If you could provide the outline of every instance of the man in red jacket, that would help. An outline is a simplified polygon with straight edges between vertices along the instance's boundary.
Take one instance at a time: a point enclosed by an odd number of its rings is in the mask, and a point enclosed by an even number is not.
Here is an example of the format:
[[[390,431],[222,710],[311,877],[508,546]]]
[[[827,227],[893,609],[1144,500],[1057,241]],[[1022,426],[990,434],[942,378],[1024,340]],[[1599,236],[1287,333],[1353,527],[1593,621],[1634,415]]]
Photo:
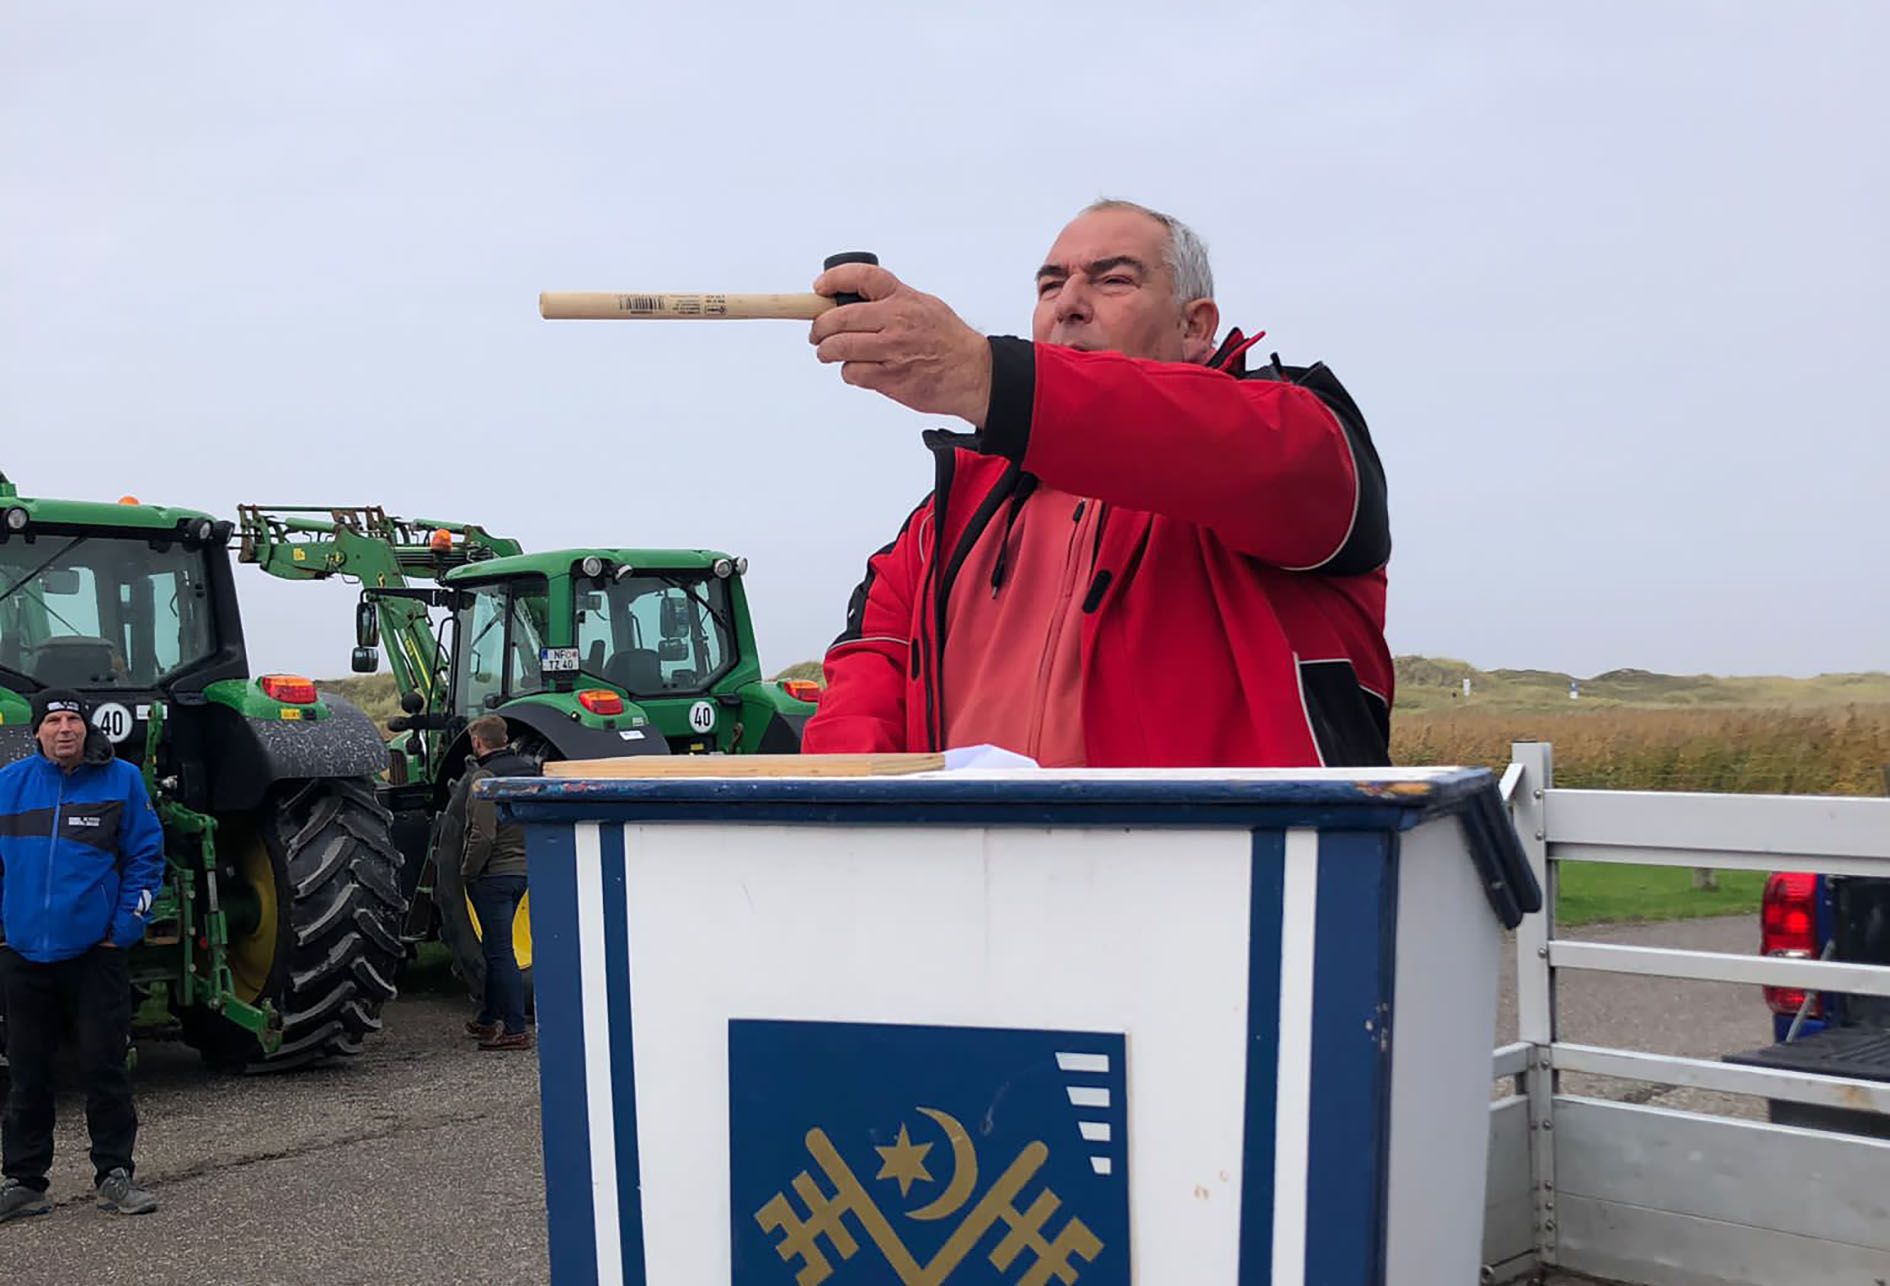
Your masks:
[[[869,564],[825,663],[828,688],[802,736],[805,753],[929,750],[993,743],[1049,766],[1346,766],[1387,764],[1393,673],[1384,635],[1388,527],[1383,473],[1361,414],[1326,367],[1245,366],[1246,339],[1235,329],[1217,346],[1219,319],[1205,252],[1194,232],[1170,217],[1127,202],[1098,202],[1065,227],[1039,270],[1031,341],[979,335],[942,303],[871,264],[841,264],[820,276],[815,291],[864,297],[821,315],[809,335],[822,362],[841,363],[843,378],[922,412],[957,416],[975,431],[926,433],[936,464],[935,490]]]

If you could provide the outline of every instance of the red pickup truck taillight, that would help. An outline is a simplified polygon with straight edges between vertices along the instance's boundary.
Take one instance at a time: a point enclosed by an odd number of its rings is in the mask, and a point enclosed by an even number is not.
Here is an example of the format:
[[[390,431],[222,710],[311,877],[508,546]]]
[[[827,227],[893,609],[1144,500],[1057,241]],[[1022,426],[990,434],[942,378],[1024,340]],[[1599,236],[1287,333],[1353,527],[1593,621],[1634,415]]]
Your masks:
[[[1817,875],[1808,873],[1775,873],[1768,876],[1763,895],[1761,917],[1761,955],[1795,958],[1814,958],[1817,954],[1816,929]],[[1795,1015],[1806,998],[1803,990],[1767,986],[1763,989],[1767,1004],[1776,1014]],[[1820,1002],[1814,1000],[1808,1015],[1817,1016],[1820,1010]]]

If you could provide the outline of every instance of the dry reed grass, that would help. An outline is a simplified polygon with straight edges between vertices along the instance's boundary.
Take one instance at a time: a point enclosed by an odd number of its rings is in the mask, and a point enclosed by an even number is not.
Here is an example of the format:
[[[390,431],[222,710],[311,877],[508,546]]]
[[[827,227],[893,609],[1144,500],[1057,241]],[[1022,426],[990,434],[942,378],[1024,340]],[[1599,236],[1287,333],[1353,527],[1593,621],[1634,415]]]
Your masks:
[[[1876,795],[1886,793],[1886,766],[1890,764],[1890,702],[1839,706],[1714,709],[1611,709],[1541,713],[1465,710],[1434,711],[1394,718],[1393,755],[1400,765],[1467,764],[1499,768],[1508,761],[1512,741],[1539,740],[1553,743],[1555,781],[1564,787],[1758,793]]]

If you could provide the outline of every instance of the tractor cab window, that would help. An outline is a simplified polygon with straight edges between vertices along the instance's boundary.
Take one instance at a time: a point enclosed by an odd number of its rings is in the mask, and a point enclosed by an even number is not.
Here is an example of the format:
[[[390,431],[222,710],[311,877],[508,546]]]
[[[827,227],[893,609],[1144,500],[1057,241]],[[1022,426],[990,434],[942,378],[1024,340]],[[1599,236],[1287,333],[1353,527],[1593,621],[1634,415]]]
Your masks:
[[[148,540],[57,535],[0,544],[0,668],[44,685],[80,688],[153,688],[215,652],[206,564],[201,553],[172,543],[156,549]]]
[[[701,693],[733,667],[736,661],[727,582],[705,572],[637,574],[576,594],[576,637],[584,673],[626,691],[634,698],[656,698]]]
[[[543,577],[530,577],[473,587],[473,603],[460,611],[455,710],[466,718],[475,718],[511,698],[543,690],[540,653],[547,608],[547,585]]]

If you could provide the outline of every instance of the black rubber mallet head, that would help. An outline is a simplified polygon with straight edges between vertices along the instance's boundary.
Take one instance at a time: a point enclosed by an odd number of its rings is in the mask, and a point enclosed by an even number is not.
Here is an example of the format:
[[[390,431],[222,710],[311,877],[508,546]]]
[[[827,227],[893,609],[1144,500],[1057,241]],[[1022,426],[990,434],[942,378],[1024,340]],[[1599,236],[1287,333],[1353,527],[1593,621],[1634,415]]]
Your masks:
[[[831,269],[842,264],[853,263],[863,263],[877,265],[879,261],[875,252],[853,251],[831,255],[824,261],[823,269]],[[836,305],[844,305],[865,302],[864,298],[856,293],[842,292],[833,297]]]

